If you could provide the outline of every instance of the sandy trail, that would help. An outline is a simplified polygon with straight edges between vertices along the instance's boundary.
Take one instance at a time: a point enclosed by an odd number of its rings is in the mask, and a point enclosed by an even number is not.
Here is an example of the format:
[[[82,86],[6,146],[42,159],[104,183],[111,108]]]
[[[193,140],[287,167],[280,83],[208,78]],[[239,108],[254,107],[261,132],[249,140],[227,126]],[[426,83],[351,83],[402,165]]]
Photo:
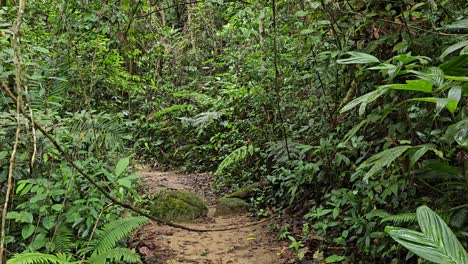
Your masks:
[[[270,234],[268,230],[268,222],[256,225],[233,230],[219,232],[197,233],[149,223],[135,234],[134,239],[139,242],[136,248],[143,257],[145,263],[166,263],[171,264],[179,263],[224,264],[230,263],[237,264],[258,264],[291,263],[285,255],[287,251],[287,244],[283,244]],[[143,176],[142,180],[145,193],[153,193],[164,189],[185,190],[199,194],[209,202],[210,209],[207,217],[196,220],[192,223],[186,225],[194,228],[211,229],[244,225],[255,221],[247,215],[239,215],[223,217],[213,217],[217,196],[211,189],[211,177],[206,174],[183,174],[172,172],[164,172],[147,169],[143,169],[138,172]]]

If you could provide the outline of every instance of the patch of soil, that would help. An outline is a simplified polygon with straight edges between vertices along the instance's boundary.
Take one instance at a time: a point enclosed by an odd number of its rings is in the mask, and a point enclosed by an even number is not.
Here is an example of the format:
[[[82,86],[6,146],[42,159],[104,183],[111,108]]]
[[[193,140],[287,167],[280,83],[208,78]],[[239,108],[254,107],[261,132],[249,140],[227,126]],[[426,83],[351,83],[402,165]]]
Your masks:
[[[268,222],[260,224],[227,231],[216,232],[198,233],[155,224],[149,224],[140,229],[134,236],[134,247],[143,257],[144,263],[153,264],[197,263],[204,264],[270,264],[293,263],[288,248],[288,243],[283,243],[275,239],[268,231]],[[218,197],[217,193],[213,192],[210,187],[212,180],[210,174],[184,174],[173,172],[154,171],[150,169],[143,169],[138,172],[143,176],[142,180],[145,193],[152,193],[165,189],[193,191],[206,199],[210,205],[208,216],[184,225],[194,228],[205,229],[214,229],[238,226],[242,226],[255,221],[247,214],[222,217],[214,217],[214,206]]]

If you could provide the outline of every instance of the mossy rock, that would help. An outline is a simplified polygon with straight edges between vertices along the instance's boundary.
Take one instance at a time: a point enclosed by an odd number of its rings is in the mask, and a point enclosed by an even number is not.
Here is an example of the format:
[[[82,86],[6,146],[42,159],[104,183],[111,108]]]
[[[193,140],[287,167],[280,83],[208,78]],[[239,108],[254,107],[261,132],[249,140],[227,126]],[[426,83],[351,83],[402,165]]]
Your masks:
[[[243,187],[236,191],[232,193],[228,194],[223,197],[228,198],[232,198],[247,199],[254,196],[256,193],[258,189],[262,187],[262,183],[258,182]]]
[[[192,193],[184,191],[171,191],[167,190],[155,194],[151,204],[148,209],[150,210],[151,214],[166,221],[183,222],[187,222],[200,217],[206,216],[208,212],[208,207],[206,202],[200,197]]]
[[[245,201],[241,199],[237,198],[223,198],[218,201],[218,202],[214,216],[219,216],[232,215],[234,214],[245,213],[249,211],[249,204]]]

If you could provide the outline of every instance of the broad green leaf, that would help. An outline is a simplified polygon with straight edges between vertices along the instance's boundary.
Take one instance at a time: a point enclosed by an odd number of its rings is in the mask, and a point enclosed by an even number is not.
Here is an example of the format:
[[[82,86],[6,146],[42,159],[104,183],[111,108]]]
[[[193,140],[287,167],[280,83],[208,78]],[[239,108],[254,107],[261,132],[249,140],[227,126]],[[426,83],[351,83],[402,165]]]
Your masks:
[[[119,179],[118,181],[119,185],[129,188],[131,188],[132,184],[133,183],[129,180],[124,178],[125,179]]]
[[[35,230],[35,226],[33,224],[29,224],[25,226],[22,229],[21,234],[23,239],[27,239],[28,238],[33,234]]]
[[[379,89],[393,89],[398,90],[417,91],[431,93],[433,84],[431,82],[424,80],[408,80],[407,79],[406,84],[391,84],[387,85],[379,86]]]
[[[464,82],[468,82],[468,77],[464,76],[452,76],[446,75],[442,75],[439,77],[449,80]]]
[[[457,86],[455,87],[454,87],[449,91],[448,98],[425,97],[419,98],[414,98],[410,100],[415,101],[419,101],[426,102],[435,103],[440,112],[443,107],[447,108],[453,115],[456,111],[458,106],[458,104],[461,98],[462,91],[461,87]]]
[[[141,178],[141,176],[136,174],[132,174],[132,175],[126,177],[118,180],[119,185],[129,188],[133,187],[132,186],[132,182],[137,179]]]
[[[41,47],[32,47],[33,50],[46,54],[50,53],[49,52],[49,50],[45,48]]]
[[[63,207],[63,205],[61,204],[54,204],[51,208],[56,211],[61,211]]]
[[[18,181],[16,190],[16,194],[17,194],[25,187],[28,182],[27,180],[22,180]]]
[[[325,209],[319,208],[312,211],[310,212],[305,215],[304,216],[305,219],[313,219],[321,217],[333,212],[333,210],[331,209]]]
[[[47,216],[43,218],[42,223],[44,227],[48,230],[49,230],[53,227],[54,227],[56,223],[55,218],[56,220],[55,216]]]
[[[449,126],[444,137],[449,139],[450,140],[454,140],[461,146],[465,148],[468,148],[468,119],[464,119],[453,125]]]
[[[444,221],[434,212],[426,206],[421,206],[416,210],[418,222],[420,226],[423,233],[437,244],[443,246],[444,251],[446,255],[456,263],[467,263],[463,261],[468,261],[468,256],[466,252],[463,247],[454,234]]]
[[[48,194],[46,193],[38,193],[37,195],[33,196],[30,200],[31,203],[38,203],[36,202],[41,201],[47,198],[48,196]]]
[[[46,246],[47,241],[46,236],[44,233],[40,233],[35,236],[33,241],[29,246],[31,250],[35,251],[40,249]]]
[[[379,59],[369,54],[360,52],[347,52],[346,54],[350,55],[350,57],[349,58],[337,60],[337,63],[342,64],[361,64],[374,63],[378,63],[380,62]]]
[[[457,108],[459,102],[461,98],[462,93],[462,89],[460,86],[456,86],[452,88],[451,88],[448,94],[448,97],[447,97],[450,101],[447,103],[446,108],[453,114],[454,114]]]
[[[398,66],[392,65],[394,64],[383,63],[376,66],[367,68],[367,69],[372,70],[391,70],[396,68]]]
[[[468,254],[446,223],[434,212],[426,206],[420,206],[416,212],[418,223],[422,232],[419,232],[403,228],[386,226],[385,230],[393,239],[417,255],[425,259],[436,263],[445,264],[463,264],[468,263]]]
[[[445,255],[443,250],[432,240],[424,235],[423,233],[404,228],[402,228],[387,226],[384,231],[389,234],[393,239],[406,248],[417,255],[421,257],[436,263],[445,264],[457,264]]]
[[[404,154],[407,150],[411,148],[411,146],[399,146],[393,148],[382,151],[374,155],[361,164],[357,169],[360,170],[370,167],[372,168],[366,173],[364,177],[364,181],[366,181],[384,168],[388,166],[396,159]]]
[[[121,175],[127,168],[129,164],[129,158],[127,157],[128,158],[124,158],[120,160],[119,161],[117,165],[116,164],[115,172],[115,176],[117,177]]]
[[[348,131],[344,137],[343,141],[345,142],[347,141],[355,135],[361,128],[369,123],[369,119],[365,119]]]
[[[389,90],[385,89],[379,89],[374,91],[370,92],[351,101],[343,107],[340,111],[340,113],[343,113],[348,111],[352,109],[358,105],[364,104],[365,106],[370,103],[374,101],[384,94]]]
[[[11,211],[7,213],[6,219],[12,219],[16,221],[16,222],[25,223],[32,223],[33,221],[33,215],[30,213],[26,211],[17,212],[15,211]]]
[[[441,54],[440,59],[441,60],[442,60],[448,55],[459,49],[466,48],[464,47],[468,46],[468,40],[466,40],[457,43],[449,47]]]
[[[457,21],[449,25],[445,26],[448,29],[468,29],[468,19],[463,19],[458,21]]]
[[[308,12],[303,10],[299,10],[301,11],[297,11],[295,14],[296,17],[304,17],[308,15]]]
[[[432,151],[441,158],[443,158],[443,153],[436,148],[435,145],[431,144],[428,144],[419,146],[418,145],[419,149],[417,150],[411,155],[410,160],[410,165],[411,167],[415,165],[417,161],[429,151]]]
[[[330,256],[325,259],[326,263],[334,263],[339,262],[345,260],[345,257],[344,256],[336,255],[332,255]]]
[[[443,71],[443,74],[439,74],[441,75],[445,74],[451,76],[466,76],[466,71],[465,66],[467,62],[468,64],[468,55],[458,55],[460,56],[455,56],[451,58],[447,61],[440,65],[439,64],[439,68]]]
[[[316,9],[320,7],[321,5],[321,3],[316,1],[317,2],[311,2],[310,5],[312,9]]]

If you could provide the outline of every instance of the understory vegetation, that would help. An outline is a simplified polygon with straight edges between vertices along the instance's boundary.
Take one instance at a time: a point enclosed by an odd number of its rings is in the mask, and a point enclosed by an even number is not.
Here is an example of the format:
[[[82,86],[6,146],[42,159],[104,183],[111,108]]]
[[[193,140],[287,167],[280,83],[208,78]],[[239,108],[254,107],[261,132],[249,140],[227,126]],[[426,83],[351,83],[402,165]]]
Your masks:
[[[421,231],[414,241],[422,244],[428,220],[442,223],[435,233],[448,231],[458,253],[440,251],[441,255],[459,254],[460,259],[449,263],[465,263],[468,234],[468,6],[467,0],[388,0],[376,1],[354,0],[217,0],[189,1],[175,0],[147,1],[137,0],[103,1],[0,0],[0,198],[2,218],[0,262],[17,263],[138,263],[139,255],[125,246],[123,238],[149,219],[140,216],[124,217],[129,212],[107,196],[133,204],[145,204],[144,198],[139,196],[139,176],[133,173],[130,164],[144,163],[187,171],[212,172],[215,178],[214,189],[235,191],[253,185],[255,190],[250,199],[253,213],[259,217],[271,217],[273,230],[279,239],[289,240],[298,260],[351,263],[418,263],[418,257],[426,258],[398,239],[398,230],[388,226],[399,226]]]

